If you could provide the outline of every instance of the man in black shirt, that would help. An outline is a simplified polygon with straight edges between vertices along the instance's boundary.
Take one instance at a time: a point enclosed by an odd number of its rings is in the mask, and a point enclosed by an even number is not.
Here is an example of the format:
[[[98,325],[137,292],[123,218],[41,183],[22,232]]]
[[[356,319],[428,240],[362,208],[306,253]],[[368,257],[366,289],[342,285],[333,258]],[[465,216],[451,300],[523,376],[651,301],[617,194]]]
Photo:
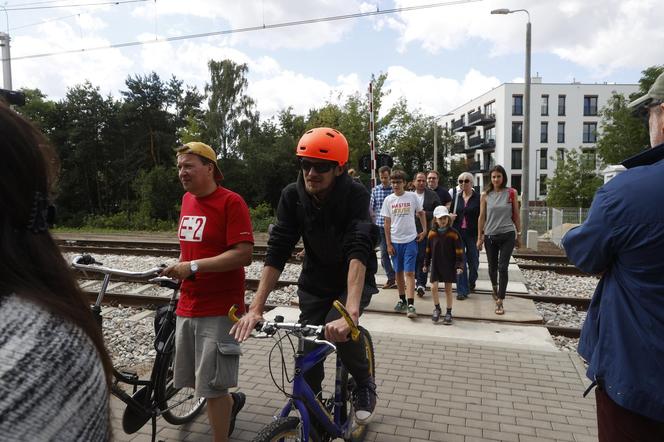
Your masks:
[[[432,170],[427,173],[427,187],[431,190],[435,191],[439,198],[442,205],[445,205],[449,210],[450,206],[451,200],[452,199],[447,188],[439,184],[439,176],[438,171]]]
[[[328,128],[317,128],[304,133],[297,146],[296,154],[299,158],[301,170],[297,180],[283,189],[277,211],[277,221],[272,230],[259,286],[248,311],[230,331],[240,343],[248,338],[256,323],[261,320],[268,294],[273,290],[286,263],[299,239],[303,239],[305,254],[298,285],[300,320],[313,325],[326,324],[325,333],[326,339],[336,342],[338,354],[357,383],[353,396],[356,420],[362,424],[368,423],[374,412],[376,401],[376,388],[362,340],[354,342],[347,339],[351,328],[332,305],[335,300],[342,301],[356,325],[365,307],[369,304],[372,295],[378,292],[375,282],[377,261],[374,249],[378,241],[378,232],[369,215],[369,193],[363,185],[353,180],[347,173],[348,145],[344,136],[338,131]],[[305,379],[316,393],[320,390],[324,372],[322,363],[305,374]]]

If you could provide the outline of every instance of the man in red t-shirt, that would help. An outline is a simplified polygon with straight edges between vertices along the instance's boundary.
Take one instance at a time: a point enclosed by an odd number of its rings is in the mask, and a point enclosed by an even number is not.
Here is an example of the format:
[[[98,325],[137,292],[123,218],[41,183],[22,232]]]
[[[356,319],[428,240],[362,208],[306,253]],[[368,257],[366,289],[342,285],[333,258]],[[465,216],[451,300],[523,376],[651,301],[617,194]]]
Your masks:
[[[234,303],[244,308],[245,275],[243,267],[251,263],[253,248],[253,233],[248,208],[241,196],[219,185],[223,176],[216,163],[216,155],[212,148],[200,142],[189,142],[177,150],[177,162],[180,180],[186,192],[183,197],[178,234],[181,250],[179,263],[165,269],[162,274],[183,280],[177,311],[174,383],[177,388],[190,387],[195,388],[197,396],[207,398],[209,419],[215,441],[227,441],[234,428],[235,417],[244,404],[245,396],[241,393],[229,393],[228,389],[238,384],[240,345],[229,333],[232,324],[226,315]]]

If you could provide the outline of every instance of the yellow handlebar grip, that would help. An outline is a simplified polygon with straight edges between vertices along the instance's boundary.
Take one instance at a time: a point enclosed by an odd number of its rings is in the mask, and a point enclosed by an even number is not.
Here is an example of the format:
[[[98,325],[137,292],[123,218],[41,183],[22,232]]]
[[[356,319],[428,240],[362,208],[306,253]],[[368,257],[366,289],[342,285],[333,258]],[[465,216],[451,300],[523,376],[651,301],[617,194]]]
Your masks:
[[[335,300],[333,304],[334,306],[339,312],[343,318],[344,318],[351,329],[351,339],[356,342],[358,341],[360,336],[360,332],[358,328],[343,305],[339,300]]]
[[[239,321],[239,317],[235,314],[239,307],[237,304],[234,304],[230,309],[228,313],[228,316],[233,323],[237,323]]]

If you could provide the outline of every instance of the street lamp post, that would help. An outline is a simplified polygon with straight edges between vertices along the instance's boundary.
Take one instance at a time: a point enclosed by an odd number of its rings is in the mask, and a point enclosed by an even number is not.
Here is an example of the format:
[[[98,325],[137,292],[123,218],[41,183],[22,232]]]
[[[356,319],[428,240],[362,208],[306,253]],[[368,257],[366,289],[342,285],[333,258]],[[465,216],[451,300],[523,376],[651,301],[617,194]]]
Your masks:
[[[448,116],[453,115],[452,111],[447,113],[440,115],[434,117],[434,130],[433,134],[434,140],[433,165],[433,170],[437,172],[438,170],[437,166],[438,162],[438,157],[437,159],[438,153],[438,125],[437,123],[438,119]]]
[[[529,211],[529,156],[530,134],[530,107],[531,71],[531,24],[529,12],[525,9],[518,9],[512,10],[504,8],[492,10],[490,14],[501,14],[503,15],[518,12],[526,12],[528,19],[526,30],[526,46],[525,79],[524,104],[525,109],[523,133],[524,137],[523,144],[522,187],[521,218],[521,244],[527,247],[527,234],[529,223],[528,215]]]

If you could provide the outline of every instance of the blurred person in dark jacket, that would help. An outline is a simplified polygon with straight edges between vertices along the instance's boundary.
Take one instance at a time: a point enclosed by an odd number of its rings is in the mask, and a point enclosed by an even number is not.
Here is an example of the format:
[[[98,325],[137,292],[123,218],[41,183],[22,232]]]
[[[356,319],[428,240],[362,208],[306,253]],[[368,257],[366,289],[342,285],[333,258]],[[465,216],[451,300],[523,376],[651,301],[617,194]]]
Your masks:
[[[660,377],[664,371],[664,260],[661,253],[664,248],[664,141],[664,73],[656,79],[648,93],[630,103],[628,107],[648,120],[651,148],[624,161],[625,171],[601,187],[596,194],[585,222],[567,233],[563,239],[563,245],[570,261],[583,271],[602,275],[590,304],[579,342],[579,353],[588,363],[587,375],[596,389],[598,432],[600,442],[627,441],[664,441],[664,383]]]

